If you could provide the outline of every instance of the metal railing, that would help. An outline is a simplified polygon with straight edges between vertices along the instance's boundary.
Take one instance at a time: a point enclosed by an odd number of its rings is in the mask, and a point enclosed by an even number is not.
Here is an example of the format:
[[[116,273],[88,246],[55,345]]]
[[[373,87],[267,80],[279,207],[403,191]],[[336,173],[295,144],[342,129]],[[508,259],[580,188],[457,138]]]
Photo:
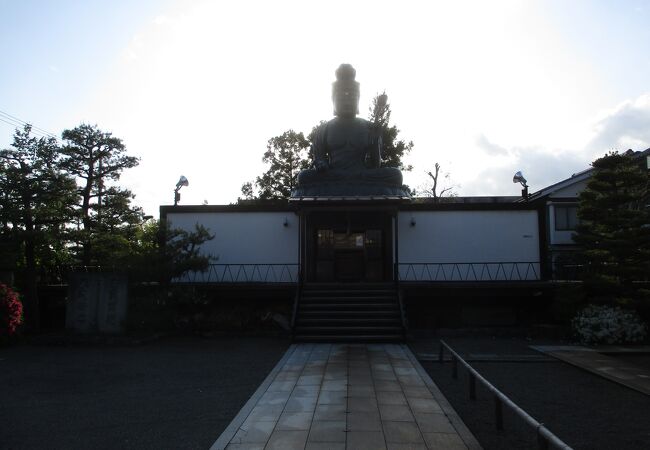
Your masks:
[[[444,358],[444,352],[446,348],[451,355],[452,367],[452,377],[458,380],[458,363],[460,362],[467,370],[469,374],[469,398],[476,401],[476,382],[477,380],[482,384],[494,395],[495,407],[495,422],[497,430],[503,430],[503,405],[509,407],[515,415],[522,419],[529,425],[536,430],[539,448],[543,450],[548,449],[550,444],[559,449],[571,450],[571,447],[566,444],[541,423],[536,420],[527,413],[501,392],[482,376],[451,348],[444,340],[440,340],[439,358],[439,362],[443,364]]]
[[[550,276],[552,280],[565,281],[579,281],[584,279],[585,271],[585,266],[578,264],[566,264],[550,263],[551,270],[550,271]]]
[[[297,283],[299,279],[299,264],[245,264],[211,264],[205,272],[189,272],[180,277],[173,279],[173,283]]]
[[[491,262],[469,263],[399,263],[398,276],[401,281],[434,282],[469,281],[533,281],[540,280],[540,262]]]

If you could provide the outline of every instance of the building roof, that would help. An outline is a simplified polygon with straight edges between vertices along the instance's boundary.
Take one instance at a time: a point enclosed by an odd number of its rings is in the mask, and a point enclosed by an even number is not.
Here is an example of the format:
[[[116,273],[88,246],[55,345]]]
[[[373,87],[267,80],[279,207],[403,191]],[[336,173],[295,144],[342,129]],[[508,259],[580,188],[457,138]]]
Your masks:
[[[411,196],[376,195],[370,196],[310,196],[292,197],[288,199],[290,204],[300,204],[300,205],[328,203],[365,203],[369,202],[378,203],[382,202],[387,203],[405,203],[411,201]]]
[[[586,180],[591,177],[594,168],[590,168],[571,175],[571,177],[544,188],[530,195],[528,201],[533,201],[550,196],[550,195],[575,184]],[[641,158],[645,156],[647,158],[646,163],[648,169],[650,169],[650,148],[643,151],[634,152],[630,149],[626,153],[632,153],[637,158]],[[520,202],[524,201],[524,199],[520,198],[516,201]]]
[[[588,169],[581,172],[574,174],[570,177],[547,187],[530,195],[528,201],[534,201],[546,197],[550,195],[574,184],[585,180],[591,177],[593,169]],[[517,201],[525,201],[520,196]]]

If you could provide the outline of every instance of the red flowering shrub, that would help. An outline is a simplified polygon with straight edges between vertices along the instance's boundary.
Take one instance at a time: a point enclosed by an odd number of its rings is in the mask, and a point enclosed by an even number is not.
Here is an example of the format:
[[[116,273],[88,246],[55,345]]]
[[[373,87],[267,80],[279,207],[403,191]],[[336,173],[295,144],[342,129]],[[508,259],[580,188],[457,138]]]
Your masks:
[[[0,282],[0,336],[10,336],[14,334],[17,328],[22,322],[23,306],[19,298],[17,293],[5,285]]]

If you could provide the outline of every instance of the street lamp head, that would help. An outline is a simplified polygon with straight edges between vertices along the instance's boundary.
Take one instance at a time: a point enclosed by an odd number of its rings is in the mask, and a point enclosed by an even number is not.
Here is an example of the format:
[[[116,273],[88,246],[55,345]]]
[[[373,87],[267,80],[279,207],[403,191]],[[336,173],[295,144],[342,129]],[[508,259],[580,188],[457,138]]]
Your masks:
[[[513,177],[513,183],[519,183],[523,185],[521,186],[527,187],[526,183],[527,181],[524,177],[521,171],[517,171]]]
[[[190,185],[189,184],[188,180],[185,176],[181,176],[179,180],[176,185],[176,187],[174,190],[174,206],[177,206],[178,202],[180,199],[180,195],[179,191],[181,187]]]
[[[176,188],[179,189],[183,186],[188,186],[189,184],[188,180],[185,176],[181,175],[179,180],[176,185]]]

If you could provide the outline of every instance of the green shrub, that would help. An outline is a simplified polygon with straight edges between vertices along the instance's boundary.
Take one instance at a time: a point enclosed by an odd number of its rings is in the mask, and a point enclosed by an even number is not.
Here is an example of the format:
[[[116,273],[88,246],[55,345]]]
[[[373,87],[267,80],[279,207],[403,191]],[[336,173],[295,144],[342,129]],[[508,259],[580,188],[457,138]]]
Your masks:
[[[572,321],[572,328],[579,341],[584,344],[608,344],[631,343],[643,341],[647,335],[647,327],[636,312],[616,306],[596,305],[591,304],[580,311]]]

